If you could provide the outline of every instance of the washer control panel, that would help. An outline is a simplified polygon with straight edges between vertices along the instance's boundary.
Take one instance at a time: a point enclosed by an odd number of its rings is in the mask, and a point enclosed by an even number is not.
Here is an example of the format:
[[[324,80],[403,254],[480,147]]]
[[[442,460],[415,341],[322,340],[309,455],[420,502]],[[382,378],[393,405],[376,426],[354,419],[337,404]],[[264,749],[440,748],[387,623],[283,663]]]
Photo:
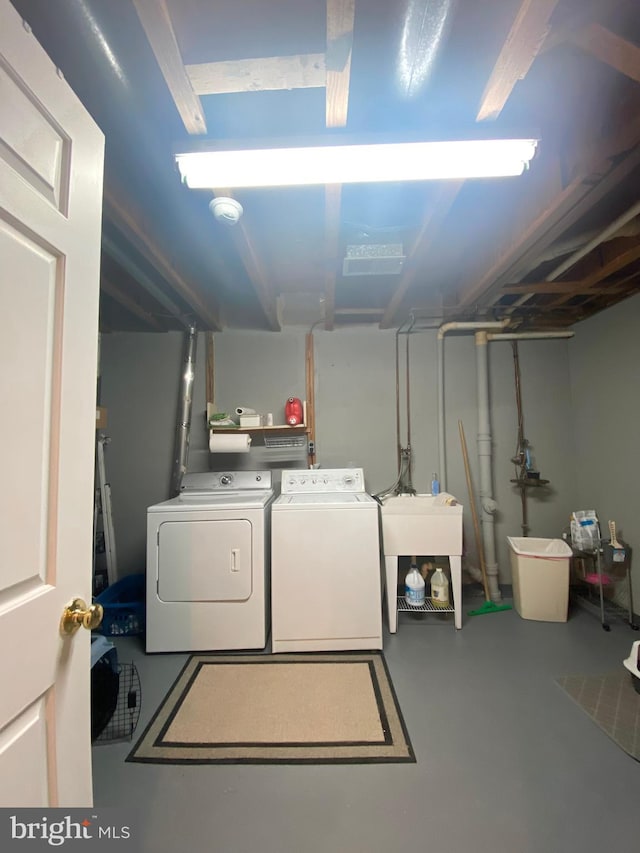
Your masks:
[[[321,468],[306,470],[282,470],[281,494],[336,493],[364,493],[364,474],[362,468],[326,469]]]

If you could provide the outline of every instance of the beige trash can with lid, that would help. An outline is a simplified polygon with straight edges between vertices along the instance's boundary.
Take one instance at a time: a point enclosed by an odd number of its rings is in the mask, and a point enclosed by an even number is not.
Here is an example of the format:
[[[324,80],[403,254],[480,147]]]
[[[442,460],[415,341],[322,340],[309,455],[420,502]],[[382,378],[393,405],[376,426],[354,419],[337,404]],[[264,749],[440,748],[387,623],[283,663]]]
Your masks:
[[[555,622],[566,622],[568,617],[569,583],[569,567],[572,550],[562,539],[523,538],[507,537],[510,548],[514,605],[517,612],[524,619]]]

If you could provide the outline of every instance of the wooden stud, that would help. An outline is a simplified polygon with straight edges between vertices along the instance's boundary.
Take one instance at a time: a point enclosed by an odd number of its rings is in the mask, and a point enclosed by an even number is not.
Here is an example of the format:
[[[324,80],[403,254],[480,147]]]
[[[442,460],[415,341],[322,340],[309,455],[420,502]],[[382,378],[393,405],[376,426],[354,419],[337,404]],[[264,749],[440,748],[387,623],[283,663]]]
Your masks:
[[[239,92],[285,90],[326,87],[325,54],[305,54],[300,55],[233,60],[187,65],[186,71],[194,91],[198,95],[207,95]]]
[[[355,0],[327,0],[327,36],[326,59],[326,127],[344,127],[347,123],[350,78],[355,12]]]
[[[133,0],[139,18],[179,113],[189,134],[207,134],[206,121],[200,100],[194,91],[187,75],[171,20],[166,0]]]
[[[523,0],[518,11],[513,24],[496,62],[482,96],[477,118],[478,121],[497,118],[503,109],[517,82],[526,76],[549,31],[549,20],[560,0]]]
[[[571,37],[571,41],[602,62],[610,66],[622,74],[640,83],[640,47],[612,32],[597,22],[574,33]]]
[[[206,399],[207,405],[215,406],[215,372],[214,349],[214,337],[213,333],[206,333]]]
[[[308,453],[308,464],[311,465],[315,463],[315,379],[314,352],[314,344],[313,333],[309,332],[306,336],[305,345],[305,368],[306,380],[305,385],[306,401],[307,439],[314,451]]]

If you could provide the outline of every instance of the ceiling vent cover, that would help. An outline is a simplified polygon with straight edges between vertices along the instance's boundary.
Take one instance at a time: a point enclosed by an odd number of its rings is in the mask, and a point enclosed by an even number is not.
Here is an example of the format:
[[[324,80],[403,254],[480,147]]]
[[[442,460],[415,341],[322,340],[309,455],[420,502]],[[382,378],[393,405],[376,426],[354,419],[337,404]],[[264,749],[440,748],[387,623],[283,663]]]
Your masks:
[[[402,271],[405,258],[403,251],[403,245],[399,243],[375,244],[356,244],[348,245],[346,249],[346,255],[343,261],[343,276],[399,275]]]

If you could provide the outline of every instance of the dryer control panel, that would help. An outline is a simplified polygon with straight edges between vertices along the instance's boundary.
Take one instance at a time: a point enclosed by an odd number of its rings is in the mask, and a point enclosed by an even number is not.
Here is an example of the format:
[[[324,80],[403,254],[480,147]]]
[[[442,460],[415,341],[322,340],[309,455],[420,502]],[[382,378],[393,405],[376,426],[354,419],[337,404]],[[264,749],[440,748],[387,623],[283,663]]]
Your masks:
[[[362,468],[326,469],[297,470],[283,470],[282,477],[281,490],[282,494],[345,493],[364,493],[364,474]]]

